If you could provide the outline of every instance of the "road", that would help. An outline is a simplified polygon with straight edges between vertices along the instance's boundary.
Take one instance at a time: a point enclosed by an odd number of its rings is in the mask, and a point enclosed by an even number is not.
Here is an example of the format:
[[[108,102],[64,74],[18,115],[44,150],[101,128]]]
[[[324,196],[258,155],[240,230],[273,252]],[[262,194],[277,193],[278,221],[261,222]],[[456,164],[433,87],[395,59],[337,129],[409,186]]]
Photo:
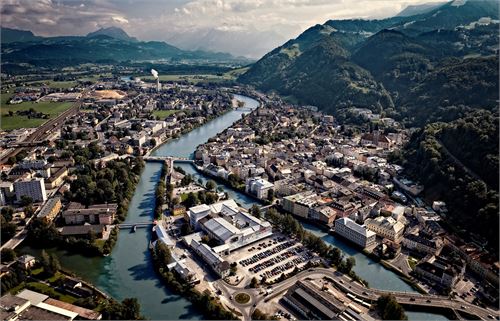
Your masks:
[[[0,250],[7,249],[13,249],[17,247],[18,245],[24,241],[28,234],[27,227],[30,222],[31,222],[32,218],[37,216],[38,212],[38,210],[35,214],[26,221],[26,225],[23,228],[23,229],[16,233],[11,239],[1,246]]]
[[[244,305],[238,304],[232,300],[229,300],[231,306],[242,313],[243,320],[250,320],[250,317],[255,309],[254,305],[258,305],[259,302],[266,302],[282,293],[292,286],[299,280],[309,277],[319,278],[328,277],[332,280],[336,287],[346,293],[350,293],[365,301],[372,302],[376,301],[381,295],[388,294],[392,294],[399,303],[408,306],[447,308],[458,311],[474,315],[483,320],[489,320],[489,315],[496,316],[500,316],[499,312],[487,309],[468,303],[443,296],[431,295],[424,295],[413,292],[399,292],[389,291],[367,288],[359,283],[353,281],[343,274],[332,269],[320,268],[314,268],[300,273],[272,286],[273,293],[266,297],[256,289],[245,289],[230,285],[220,279],[217,283],[226,298],[233,296],[237,293],[242,292],[249,294],[251,298],[250,302]]]

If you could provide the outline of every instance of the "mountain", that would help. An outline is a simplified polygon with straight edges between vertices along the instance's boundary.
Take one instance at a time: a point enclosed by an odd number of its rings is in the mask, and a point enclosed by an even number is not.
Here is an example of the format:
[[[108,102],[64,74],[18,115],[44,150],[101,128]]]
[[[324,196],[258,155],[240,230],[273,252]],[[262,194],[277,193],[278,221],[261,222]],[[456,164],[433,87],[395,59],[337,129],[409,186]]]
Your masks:
[[[479,1],[465,1],[444,3],[428,11],[414,10],[418,15],[408,16],[404,15],[378,20],[349,19],[345,20],[329,20],[325,24],[313,26],[300,35],[265,55],[239,77],[239,81],[266,91],[274,90],[301,103],[316,105],[321,109],[334,114],[341,109],[352,106],[368,108],[375,111],[385,110],[387,115],[408,123],[420,125],[438,119],[446,119],[447,108],[466,110],[481,108],[491,109],[491,102],[498,100],[498,67],[498,59],[493,58],[498,52],[498,2],[489,0]],[[461,114],[454,111],[456,117]]]
[[[426,3],[419,5],[410,5],[406,7],[406,8],[396,15],[398,17],[406,17],[411,16],[428,13],[429,12],[443,5],[445,3],[443,2],[429,2],[431,3]]]
[[[123,29],[116,27],[110,27],[106,28],[101,28],[96,31],[87,34],[87,37],[93,37],[101,35],[108,36],[112,38],[127,41],[137,42],[138,41],[135,37],[130,37]]]
[[[31,31],[14,29],[2,27],[0,29],[0,33],[1,43],[23,42],[30,41],[35,41],[41,39],[41,37],[38,37],[34,35]]]
[[[163,60],[172,62],[185,60],[192,61],[202,61],[223,62],[232,61],[240,63],[249,63],[247,59],[236,58],[228,54],[203,51],[199,50],[195,51],[182,50],[164,42],[155,41],[143,42],[128,36],[121,28],[105,28],[84,36],[35,37],[30,39],[27,35],[34,35],[30,32],[11,29],[6,29],[6,33],[10,35],[20,34],[25,35],[23,42],[4,42],[2,37],[2,63],[7,65],[13,70],[17,69],[13,65],[27,63],[36,66],[63,66],[91,62],[104,62],[108,63],[126,61]],[[1,29],[3,35],[5,27]]]

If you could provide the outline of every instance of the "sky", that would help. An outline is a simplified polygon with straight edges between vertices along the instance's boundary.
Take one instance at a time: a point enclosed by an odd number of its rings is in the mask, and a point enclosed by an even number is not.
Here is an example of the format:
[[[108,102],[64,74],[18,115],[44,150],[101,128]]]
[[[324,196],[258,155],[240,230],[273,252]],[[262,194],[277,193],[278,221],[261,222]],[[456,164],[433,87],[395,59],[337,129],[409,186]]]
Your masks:
[[[302,31],[316,24],[321,24],[330,19],[369,18],[381,18],[395,15],[407,6],[431,2],[437,0],[1,0],[1,26],[29,30],[40,36],[73,35],[84,35],[103,27],[115,26],[123,29],[130,35],[144,41],[153,40],[165,41],[183,49],[195,50],[200,49],[232,53],[233,55],[257,58],[290,39],[298,36]]]

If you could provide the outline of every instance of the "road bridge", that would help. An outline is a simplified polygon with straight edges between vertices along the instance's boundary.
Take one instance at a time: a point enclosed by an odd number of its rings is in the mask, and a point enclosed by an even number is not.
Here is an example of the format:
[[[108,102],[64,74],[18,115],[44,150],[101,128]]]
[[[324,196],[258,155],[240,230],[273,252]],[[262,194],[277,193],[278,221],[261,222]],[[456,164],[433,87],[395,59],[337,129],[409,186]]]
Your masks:
[[[271,295],[265,296],[258,294],[252,289],[246,289],[236,286],[231,285],[222,280],[216,282],[221,289],[225,296],[234,296],[235,293],[244,292],[250,295],[254,304],[250,307],[242,306],[231,300],[230,303],[238,310],[242,313],[244,321],[249,319],[258,303],[262,301],[267,302],[287,290],[298,281],[308,277],[325,278],[325,277],[344,293],[350,293],[358,298],[371,303],[375,302],[381,295],[392,294],[400,304],[410,307],[441,309],[448,309],[458,314],[474,316],[482,320],[486,320],[500,316],[499,312],[477,306],[473,304],[444,296],[434,295],[425,295],[413,292],[406,292],[390,291],[368,288],[354,281],[345,275],[332,269],[322,268],[313,268],[300,273],[272,286],[273,292]]]

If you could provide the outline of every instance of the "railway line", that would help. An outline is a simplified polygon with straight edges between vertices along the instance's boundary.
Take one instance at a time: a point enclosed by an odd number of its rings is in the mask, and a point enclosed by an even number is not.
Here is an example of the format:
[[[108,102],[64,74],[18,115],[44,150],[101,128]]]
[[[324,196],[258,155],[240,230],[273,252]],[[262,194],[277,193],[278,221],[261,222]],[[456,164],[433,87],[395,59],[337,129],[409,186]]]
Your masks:
[[[73,104],[70,108],[62,113],[56,117],[47,121],[40,126],[22,142],[18,143],[14,149],[5,155],[0,159],[0,164],[3,164],[7,162],[9,158],[14,156],[18,154],[23,151],[26,145],[27,147],[31,146],[36,145],[42,142],[55,130],[60,129],[63,125],[66,119],[75,115],[78,113],[84,99],[93,88],[93,86],[84,91],[80,99]]]

